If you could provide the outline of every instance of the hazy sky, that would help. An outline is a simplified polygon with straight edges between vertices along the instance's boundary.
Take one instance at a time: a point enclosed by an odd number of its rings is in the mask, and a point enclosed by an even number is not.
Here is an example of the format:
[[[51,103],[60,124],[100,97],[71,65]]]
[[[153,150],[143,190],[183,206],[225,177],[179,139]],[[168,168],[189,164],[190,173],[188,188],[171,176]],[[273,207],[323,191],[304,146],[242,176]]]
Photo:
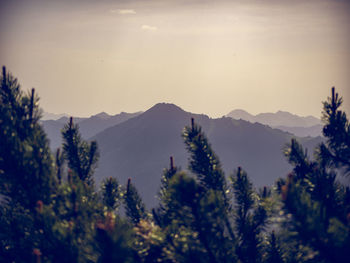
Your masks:
[[[122,111],[133,112],[147,109],[159,102],[172,102],[188,111],[207,114],[213,117],[220,117],[235,109],[240,108],[252,113],[286,110],[296,114],[320,117],[322,102],[330,93],[330,88],[334,85],[344,98],[347,112],[350,108],[350,1],[340,0],[314,0],[310,1],[288,0],[235,1],[231,0],[202,1],[198,0],[105,1],[81,0],[72,1],[17,0],[0,0],[0,63],[7,66],[26,90],[34,86],[41,96],[41,106],[48,112],[85,116],[105,111],[113,115]]]

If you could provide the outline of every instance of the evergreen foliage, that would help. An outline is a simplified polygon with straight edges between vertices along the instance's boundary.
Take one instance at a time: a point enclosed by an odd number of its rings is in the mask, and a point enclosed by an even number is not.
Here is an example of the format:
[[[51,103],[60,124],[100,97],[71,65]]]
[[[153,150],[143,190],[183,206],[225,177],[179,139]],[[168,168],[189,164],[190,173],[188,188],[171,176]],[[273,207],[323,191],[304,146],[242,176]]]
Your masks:
[[[195,123],[192,117],[190,127],[185,127],[182,135],[187,149],[190,154],[189,165],[189,170],[194,173],[201,184],[208,191],[213,193],[218,200],[221,200],[216,204],[219,206],[223,213],[221,217],[229,234],[231,239],[235,240],[234,234],[228,216],[230,209],[229,198],[227,197],[228,189],[224,173],[221,167],[221,164],[218,158],[212,149],[206,137],[199,126]],[[222,231],[224,231],[223,227]]]
[[[293,171],[289,176],[286,182],[282,187],[282,197],[285,211],[290,215],[290,219],[286,222],[286,226],[290,231],[289,237],[298,243],[306,247],[307,252],[306,257],[318,262],[344,262],[347,257],[347,251],[350,246],[350,227],[349,214],[350,210],[349,195],[349,187],[341,184],[336,177],[343,175],[339,171],[343,170],[348,171],[347,155],[349,151],[350,143],[348,139],[348,133],[349,125],[345,113],[339,110],[342,100],[332,87],[332,97],[327,100],[324,104],[324,120],[326,124],[323,131],[327,141],[320,146],[315,160],[310,160],[301,146],[296,140],[292,140],[289,148],[286,153],[289,161],[294,167]]]
[[[124,220],[117,216],[109,212],[103,221],[99,221],[96,226],[97,229],[95,237],[95,240],[97,244],[97,250],[100,255],[97,262],[100,263],[119,262],[123,263],[132,262],[137,262],[139,259],[136,253],[133,248],[133,244],[132,243],[134,240],[133,232],[131,226]]]
[[[203,133],[201,127],[194,123],[194,119],[192,117],[191,122],[191,126],[184,127],[183,135],[184,141],[187,149],[190,154],[189,164],[189,168],[197,177],[199,181],[205,189],[210,190],[217,190],[221,191],[225,193],[226,184],[224,174],[222,170],[220,162],[218,158],[213,151],[207,139]]]
[[[155,221],[159,226],[163,227],[167,226],[171,222],[171,218],[169,218],[170,207],[168,206],[169,202],[167,194],[167,192],[169,188],[169,183],[173,176],[181,170],[179,167],[174,166],[174,161],[173,157],[170,157],[170,165],[169,169],[164,169],[163,174],[161,178],[161,183],[160,190],[158,195],[160,203],[159,202],[159,207],[156,209],[152,209],[153,217]]]
[[[95,191],[94,174],[99,155],[97,143],[84,141],[79,132],[79,127],[71,118],[62,131],[63,141],[63,150],[57,149],[54,155],[50,152],[49,143],[40,123],[40,110],[34,89],[28,94],[23,93],[17,80],[3,68],[0,82],[0,262],[164,262],[168,263],[183,262],[284,262],[347,262],[347,251],[350,246],[350,188],[337,179],[347,180],[350,170],[350,139],[349,122],[344,111],[340,110],[342,100],[333,88],[331,96],[324,104],[323,119],[325,123],[323,131],[326,141],[317,148],[315,158],[311,158],[295,138],[285,149],[285,154],[293,169],[287,177],[278,179],[274,187],[255,190],[246,172],[240,166],[227,180],[220,163],[201,127],[191,120],[191,125],[184,128],[182,136],[190,157],[188,171],[181,171],[170,157],[170,167],[164,170],[158,195],[160,205],[152,210],[152,215],[148,213],[136,188],[129,179],[126,186],[120,185],[116,178],[109,177],[102,182],[100,191]],[[117,210],[122,201],[125,209]]]
[[[350,172],[350,124],[345,112],[344,112],[339,109],[343,101],[341,97],[335,92],[335,88],[333,86],[332,91],[332,96],[327,99],[323,104],[324,105],[323,116],[323,120],[325,124],[323,131],[324,136],[328,139],[326,143],[321,145],[320,150],[320,157],[329,164],[339,168],[343,168],[347,174]]]
[[[103,203],[109,212],[110,211],[115,211],[118,207],[120,203],[121,193],[120,185],[119,184],[116,178],[110,177],[109,177],[102,182],[102,187]]]
[[[124,197],[125,207],[127,217],[135,224],[139,223],[141,219],[147,219],[147,214],[145,206],[137,190],[133,184],[132,185],[131,180],[129,177],[127,184],[127,186]]]
[[[12,75],[7,72],[4,66],[1,78],[0,101],[0,114],[1,118],[0,127],[0,193],[11,200],[11,202],[19,204],[27,209],[33,210],[38,200],[42,201],[46,204],[50,202],[51,198],[51,193],[54,192],[56,187],[54,178],[52,175],[52,159],[47,138],[39,122],[41,114],[38,104],[39,97],[35,95],[34,88],[27,95],[22,92],[17,80]]]
[[[37,209],[37,204],[46,205],[52,201],[52,196],[57,190],[57,186],[53,172],[53,163],[46,136],[39,122],[40,115],[40,111],[38,107],[38,98],[35,94],[34,88],[28,95],[23,93],[17,80],[3,67],[1,79],[0,98],[0,187],[1,208],[0,237],[1,250],[0,261],[29,262],[32,257],[32,253],[34,248],[40,241],[42,235],[37,227],[38,221]]]
[[[266,257],[264,261],[264,262],[269,263],[281,263],[285,262],[284,258],[283,257],[283,253],[278,242],[274,232],[274,230],[269,237],[268,240],[266,251]]]
[[[235,175],[230,178],[232,178],[235,201],[235,219],[238,242],[236,249],[237,257],[243,262],[262,262],[262,239],[261,235],[267,223],[267,213],[265,209],[258,200],[258,197],[255,191],[254,191],[246,173],[239,167]]]
[[[97,149],[97,143],[93,140],[90,144],[83,140],[79,132],[79,127],[73,123],[73,119],[71,116],[69,123],[65,125],[62,133],[64,141],[63,146],[65,157],[68,161],[68,167],[78,175],[80,179],[88,184],[92,184],[93,180],[92,176],[99,156]]]

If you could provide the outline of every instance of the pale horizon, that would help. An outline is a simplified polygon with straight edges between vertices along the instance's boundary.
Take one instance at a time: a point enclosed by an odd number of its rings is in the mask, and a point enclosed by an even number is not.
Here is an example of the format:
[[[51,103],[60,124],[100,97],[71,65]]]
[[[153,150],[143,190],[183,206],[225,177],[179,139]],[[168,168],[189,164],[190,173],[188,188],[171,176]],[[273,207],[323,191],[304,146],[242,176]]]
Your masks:
[[[170,102],[159,102],[144,110],[137,110],[132,112],[122,111],[124,110],[115,113],[111,113],[103,110],[99,112],[94,113],[90,115],[76,115],[63,112],[58,113],[52,112],[47,112],[44,108],[40,107],[46,114],[61,115],[66,115],[67,117],[86,118],[97,115],[101,113],[105,113],[111,116],[112,116],[124,113],[131,113],[144,112],[150,109],[154,106],[158,104],[164,103],[169,104],[173,104],[177,106],[186,112],[189,112],[195,114],[202,114],[206,115],[211,118],[215,119],[216,118],[220,118],[224,117],[230,113],[235,110],[242,110],[254,116],[259,115],[257,114],[272,113],[274,114],[279,112],[279,111],[283,112],[287,112],[291,114],[296,115],[300,117],[314,117],[320,119],[322,118],[312,115],[299,115],[292,112],[280,110],[278,110],[274,112],[261,112],[253,113],[241,108],[233,109],[226,113],[221,116],[211,116],[208,114],[204,112],[192,112],[180,106]]]
[[[350,16],[350,1],[340,0],[280,1],[276,0],[258,1],[235,1],[221,0],[213,2],[196,0],[182,1],[169,0],[163,1],[150,0],[142,1],[81,0],[73,1],[15,0],[3,2],[0,12],[0,61],[19,81],[25,90],[35,87],[41,98],[40,105],[46,112],[86,117],[103,111],[113,115],[123,112],[145,111],[160,102],[172,103],[189,112],[205,114],[213,118],[221,117],[236,109],[242,109],[254,115],[259,113],[285,111],[301,116],[313,116],[320,119],[323,103],[330,94],[333,86],[344,99],[343,109],[350,114],[350,38],[349,34]]]

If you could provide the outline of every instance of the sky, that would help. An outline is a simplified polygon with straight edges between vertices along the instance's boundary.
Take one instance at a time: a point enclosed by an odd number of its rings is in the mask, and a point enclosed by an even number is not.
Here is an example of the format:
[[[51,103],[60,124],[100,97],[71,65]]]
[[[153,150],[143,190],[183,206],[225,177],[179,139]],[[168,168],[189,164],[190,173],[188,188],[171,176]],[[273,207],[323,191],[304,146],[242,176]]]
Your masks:
[[[344,109],[350,114],[350,1],[346,0],[244,0],[186,0],[74,0],[51,1],[37,0],[0,0],[0,63],[16,76],[24,89],[35,87],[41,99],[40,104],[46,112],[65,113],[75,116],[87,116],[104,111],[110,114],[116,114],[122,111],[129,112],[143,111],[160,102],[174,103],[187,111],[206,114],[212,117],[220,117],[235,109],[243,109],[253,114],[282,110],[303,116],[311,115],[321,117],[322,103],[330,94],[333,85],[344,99]]]

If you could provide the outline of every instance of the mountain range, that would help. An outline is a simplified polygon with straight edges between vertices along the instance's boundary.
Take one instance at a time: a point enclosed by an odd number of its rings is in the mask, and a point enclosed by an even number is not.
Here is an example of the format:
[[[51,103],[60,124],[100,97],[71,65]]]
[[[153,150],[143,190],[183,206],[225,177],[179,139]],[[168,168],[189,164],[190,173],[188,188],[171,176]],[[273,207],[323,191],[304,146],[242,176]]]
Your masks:
[[[138,116],[141,112],[132,113],[128,113],[122,112],[116,115],[110,115],[104,112],[102,112],[87,118],[79,118],[74,117],[74,122],[79,124],[80,133],[85,140],[93,136],[107,128],[116,125],[125,121],[133,117]],[[61,146],[62,142],[61,131],[65,124],[67,124],[70,118],[64,116],[56,120],[43,120],[42,122],[44,129],[48,135],[48,137],[50,140],[50,145],[51,149],[55,149]]]
[[[214,150],[221,160],[223,168],[227,175],[231,173],[239,166],[246,170],[256,187],[270,185],[279,177],[285,176],[291,168],[283,155],[283,150],[288,142],[295,136],[290,133],[259,123],[254,123],[240,119],[236,120],[228,117],[213,119],[205,115],[195,114],[185,111],[173,104],[159,103],[143,113],[123,113],[113,116],[103,113],[84,119],[74,119],[79,124],[81,132],[84,138],[97,141],[100,151],[100,160],[95,174],[95,178],[98,184],[104,178],[110,176],[116,177],[121,184],[126,184],[128,177],[132,179],[148,207],[154,206],[157,202],[156,195],[158,191],[163,169],[169,166],[169,157],[173,156],[175,160],[175,165],[180,166],[186,171],[188,156],[181,135],[184,125],[189,125],[192,117],[200,125],[207,136]],[[67,121],[67,116],[55,121],[43,121],[43,125],[51,142],[51,148],[59,147],[61,138],[60,130]],[[298,140],[312,153],[313,148],[322,141],[323,137],[305,137]]]
[[[239,120],[240,119],[248,121],[252,123],[256,122],[268,125],[273,128],[277,128],[284,131],[289,132],[297,136],[303,137],[308,136],[316,137],[322,135],[322,127],[321,120],[313,116],[309,116],[303,117],[296,115],[283,111],[278,111],[275,113],[262,113],[255,115],[253,115],[244,110],[236,109],[227,114],[226,116],[235,119]]]
[[[257,122],[268,125],[273,127],[277,126],[296,127],[310,127],[316,125],[321,124],[320,120],[313,116],[309,116],[303,117],[284,111],[278,111],[275,113],[262,113],[255,115],[253,115],[244,110],[240,109],[236,109],[225,115],[234,119],[242,119],[253,123]]]
[[[69,115],[65,114],[58,114],[46,112],[44,110],[41,120],[57,120],[63,117],[67,117]]]

